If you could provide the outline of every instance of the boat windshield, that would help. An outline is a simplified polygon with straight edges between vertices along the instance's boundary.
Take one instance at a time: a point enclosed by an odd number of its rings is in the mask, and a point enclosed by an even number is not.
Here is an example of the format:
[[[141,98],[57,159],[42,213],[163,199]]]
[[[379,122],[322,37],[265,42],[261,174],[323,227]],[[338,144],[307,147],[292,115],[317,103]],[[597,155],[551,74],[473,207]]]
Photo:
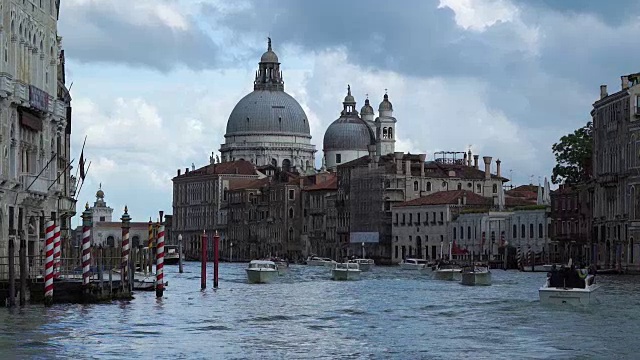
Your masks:
[[[594,283],[594,278],[588,274],[587,270],[583,269],[569,269],[564,267],[560,269],[555,269],[548,273],[548,281],[549,287],[562,288],[578,288],[583,289]]]
[[[355,270],[359,269],[359,267],[357,263],[336,263],[335,266],[336,269],[344,269]]]
[[[251,269],[275,269],[276,267],[275,263],[268,261],[252,261],[249,265],[250,270]]]

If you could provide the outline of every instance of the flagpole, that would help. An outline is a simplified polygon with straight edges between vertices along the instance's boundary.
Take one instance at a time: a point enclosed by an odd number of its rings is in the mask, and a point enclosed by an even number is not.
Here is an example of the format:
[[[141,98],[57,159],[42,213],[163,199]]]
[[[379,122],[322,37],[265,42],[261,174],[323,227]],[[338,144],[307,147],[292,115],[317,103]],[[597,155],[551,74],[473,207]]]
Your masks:
[[[66,171],[71,165],[72,163],[75,159],[72,159],[67,165],[62,172],[59,173],[57,177],[48,188],[49,191],[51,188],[60,178]]]
[[[83,180],[78,191],[76,195],[76,202],[79,197],[80,192],[85,181]],[[88,173],[89,169],[90,169],[91,161],[90,161],[85,172],[85,178]]]
[[[76,170],[76,174],[75,176],[76,180],[76,184],[78,181],[78,171],[81,169],[79,168],[85,165],[83,164],[81,162]],[[81,151],[81,160],[83,157],[83,151],[85,147],[86,143],[87,135],[85,135],[85,137]]]

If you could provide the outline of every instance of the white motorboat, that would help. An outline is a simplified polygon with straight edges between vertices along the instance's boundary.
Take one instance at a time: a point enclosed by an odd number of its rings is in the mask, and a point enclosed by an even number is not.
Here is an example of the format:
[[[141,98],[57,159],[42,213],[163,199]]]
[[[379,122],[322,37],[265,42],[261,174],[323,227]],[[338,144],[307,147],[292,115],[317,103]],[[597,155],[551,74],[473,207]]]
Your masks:
[[[452,263],[442,262],[437,264],[433,272],[434,279],[438,280],[457,281],[461,281],[461,276],[462,270],[458,264]]]
[[[549,272],[546,282],[539,290],[539,295],[541,304],[558,304],[587,305],[597,302],[596,294],[601,285],[596,283],[595,275],[584,269],[568,269],[564,268],[557,271]]]
[[[276,265],[277,270],[279,275],[284,275],[289,269],[289,265],[288,261],[282,259],[275,257],[277,258],[271,258],[271,262],[272,260]]]
[[[272,281],[278,274],[278,270],[275,262],[267,260],[252,260],[249,265],[246,269],[247,276],[250,283],[267,283]]]
[[[331,271],[331,276],[333,280],[359,280],[360,278],[361,271],[358,263],[353,263],[350,262],[346,263],[335,263]]]
[[[172,245],[165,245],[164,264],[167,265],[174,265],[179,263],[179,253],[178,246]]]
[[[463,268],[461,272],[461,284],[473,286],[474,285],[492,285],[492,275],[490,270],[488,266],[479,265],[475,265]]]
[[[408,258],[403,260],[400,264],[401,269],[410,270],[421,270],[425,268],[427,264],[427,260],[423,259]]]
[[[337,262],[329,258],[324,258],[313,256],[309,256],[306,261],[306,264],[312,266],[333,266],[333,264],[337,263]]]
[[[354,259],[349,261],[349,263],[356,263],[359,265],[359,269],[362,271],[367,272],[365,271],[370,271],[371,269],[375,264],[374,260],[372,259]]]

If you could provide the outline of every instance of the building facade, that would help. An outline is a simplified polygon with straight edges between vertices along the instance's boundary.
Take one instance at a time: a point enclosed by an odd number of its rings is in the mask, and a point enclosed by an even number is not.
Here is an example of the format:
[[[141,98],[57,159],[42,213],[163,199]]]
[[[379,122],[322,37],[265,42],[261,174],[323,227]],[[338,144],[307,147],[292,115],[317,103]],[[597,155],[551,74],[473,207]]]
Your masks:
[[[606,84],[600,87],[600,99],[595,102],[591,114],[593,122],[593,180],[594,184],[593,203],[593,227],[591,255],[591,261],[602,268],[636,271],[640,268],[639,248],[637,243],[640,236],[640,209],[637,192],[640,184],[640,74],[622,75],[620,91],[608,95]]]
[[[304,187],[301,193],[302,197],[303,221],[301,240],[304,245],[303,257],[313,255],[337,259],[339,252],[339,245],[336,238],[337,216],[336,200],[337,190],[337,174],[325,172],[319,173],[306,181],[311,184]]]
[[[222,162],[245,160],[257,166],[272,165],[289,170],[296,169],[301,172],[313,172],[315,168],[315,146],[311,144],[311,138],[308,118],[303,109],[295,99],[284,91],[284,81],[278,57],[273,50],[269,38],[267,51],[262,55],[254,82],[254,90],[239,101],[230,114],[227,124],[225,136],[225,143],[221,145],[220,150]]]
[[[589,184],[584,184],[571,186],[569,185],[561,184],[558,189],[551,193],[551,235],[552,245],[557,254],[557,258],[552,260],[556,262],[566,263],[570,257],[575,263],[576,261],[587,263],[591,262],[592,227],[593,187]]]
[[[28,256],[41,254],[44,243],[46,221],[53,220],[61,226],[63,242],[69,238],[70,219],[75,213],[75,180],[70,174],[71,99],[64,83],[64,55],[61,50],[61,38],[57,34],[58,2],[48,1],[35,3],[13,0],[0,3],[0,43],[3,49],[0,61],[0,181],[0,256],[7,256],[8,239],[14,241],[25,240]]]

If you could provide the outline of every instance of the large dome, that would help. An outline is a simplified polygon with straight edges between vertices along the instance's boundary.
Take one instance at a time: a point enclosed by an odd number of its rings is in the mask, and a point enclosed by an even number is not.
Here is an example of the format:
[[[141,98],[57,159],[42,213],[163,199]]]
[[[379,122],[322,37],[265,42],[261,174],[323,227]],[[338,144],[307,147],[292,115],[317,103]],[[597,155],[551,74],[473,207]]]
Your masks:
[[[371,129],[364,121],[357,117],[348,116],[350,117],[341,117],[333,122],[328,128],[325,133],[323,143],[323,151],[340,150],[359,150],[368,151],[368,145],[375,144],[375,137]]]
[[[226,136],[232,135],[251,134],[282,134],[304,136],[310,138],[310,128],[308,123],[308,119],[304,111],[297,101],[291,96],[283,91],[259,90],[255,90],[247,95],[239,101],[231,113],[227,123]]]

